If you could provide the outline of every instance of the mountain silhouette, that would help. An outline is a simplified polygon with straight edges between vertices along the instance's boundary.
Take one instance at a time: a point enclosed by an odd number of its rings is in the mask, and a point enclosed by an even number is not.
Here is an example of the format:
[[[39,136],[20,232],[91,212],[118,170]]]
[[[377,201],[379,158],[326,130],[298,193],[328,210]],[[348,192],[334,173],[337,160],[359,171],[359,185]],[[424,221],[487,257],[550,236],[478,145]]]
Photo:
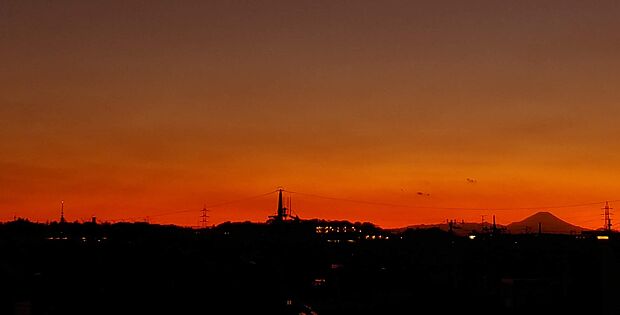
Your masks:
[[[506,228],[512,233],[537,233],[539,228],[539,222],[541,225],[542,233],[569,234],[578,233],[587,229],[566,222],[555,216],[549,212],[539,212],[520,221],[511,223]]]

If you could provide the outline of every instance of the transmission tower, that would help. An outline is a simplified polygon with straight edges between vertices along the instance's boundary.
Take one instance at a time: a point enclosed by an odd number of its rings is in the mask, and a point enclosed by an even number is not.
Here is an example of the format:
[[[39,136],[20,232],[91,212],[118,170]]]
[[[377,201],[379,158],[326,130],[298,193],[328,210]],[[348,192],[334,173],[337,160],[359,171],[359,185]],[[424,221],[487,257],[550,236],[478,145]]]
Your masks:
[[[62,200],[61,203],[61,208],[60,223],[66,223],[66,221],[64,215],[64,200]]]
[[[603,207],[604,213],[604,228],[606,231],[610,231],[612,230],[612,226],[611,211],[613,208],[610,207],[608,202],[606,202],[604,209]]]
[[[200,225],[202,229],[203,229],[207,228],[208,218],[209,217],[207,213],[208,211],[205,205],[201,211],[200,220]]]

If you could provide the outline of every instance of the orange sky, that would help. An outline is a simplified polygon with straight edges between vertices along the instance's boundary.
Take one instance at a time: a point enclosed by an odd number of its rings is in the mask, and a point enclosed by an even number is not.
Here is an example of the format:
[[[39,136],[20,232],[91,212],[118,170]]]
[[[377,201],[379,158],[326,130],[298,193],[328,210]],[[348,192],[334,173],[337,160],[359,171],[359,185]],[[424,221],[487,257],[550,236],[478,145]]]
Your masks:
[[[137,218],[191,208],[197,211],[150,218],[152,222],[196,225],[201,206],[273,191],[280,185],[292,191],[351,199],[416,206],[485,208],[489,211],[389,207],[333,201],[294,194],[294,209],[301,217],[371,221],[385,227],[443,221],[447,218],[479,221],[481,215],[497,214],[499,223],[508,223],[534,213],[537,209],[493,211],[498,208],[562,205],[620,199],[620,124],[616,121],[620,114],[620,4],[616,1],[350,1],[273,1],[250,3],[242,1],[61,1],[0,1],[0,220],[9,220],[15,215],[41,221],[57,219],[60,200],[65,199],[68,220],[83,220],[95,215],[102,219]],[[276,198],[272,196],[210,209],[212,222],[247,220],[261,221],[275,211]],[[600,205],[550,210],[559,217],[587,227],[600,227]]]

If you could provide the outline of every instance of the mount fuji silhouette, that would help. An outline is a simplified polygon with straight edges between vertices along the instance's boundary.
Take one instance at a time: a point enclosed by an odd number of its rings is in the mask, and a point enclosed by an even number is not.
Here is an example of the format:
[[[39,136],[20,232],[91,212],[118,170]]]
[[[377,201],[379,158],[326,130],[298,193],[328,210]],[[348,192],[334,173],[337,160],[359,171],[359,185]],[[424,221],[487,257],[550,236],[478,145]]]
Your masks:
[[[555,216],[549,212],[540,212],[528,217],[521,221],[512,223],[507,226],[507,228],[512,234],[525,233],[537,233],[540,225],[542,233],[569,234],[578,233],[587,229],[566,222]]]

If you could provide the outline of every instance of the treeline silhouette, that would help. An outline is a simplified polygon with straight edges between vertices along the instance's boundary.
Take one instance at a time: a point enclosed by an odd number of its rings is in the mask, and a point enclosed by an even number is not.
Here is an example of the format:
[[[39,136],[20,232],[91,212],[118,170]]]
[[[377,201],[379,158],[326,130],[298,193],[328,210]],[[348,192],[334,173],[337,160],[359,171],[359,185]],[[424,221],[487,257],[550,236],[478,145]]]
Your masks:
[[[224,223],[213,228],[198,230],[188,228],[137,223],[100,224],[90,223],[40,224],[17,220],[0,225],[0,314],[375,314],[414,314],[430,310],[434,313],[517,314],[528,312],[607,314],[619,313],[620,308],[611,299],[619,294],[620,266],[618,242],[614,234],[608,239],[599,239],[594,235],[560,235],[542,234],[514,235],[483,233],[470,237],[459,236],[437,229],[410,229],[398,232],[383,230],[371,224],[315,220],[266,224],[250,223]]]

